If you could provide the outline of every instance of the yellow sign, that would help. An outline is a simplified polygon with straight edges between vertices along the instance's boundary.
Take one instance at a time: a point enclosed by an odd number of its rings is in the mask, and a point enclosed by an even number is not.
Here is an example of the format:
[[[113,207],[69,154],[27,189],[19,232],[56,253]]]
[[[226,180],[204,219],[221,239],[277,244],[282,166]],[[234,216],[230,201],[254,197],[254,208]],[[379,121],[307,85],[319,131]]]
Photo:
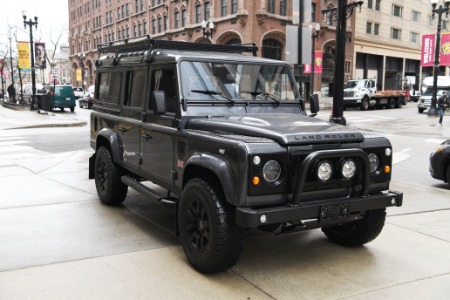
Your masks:
[[[30,55],[29,43],[27,42],[18,42],[17,48],[18,48],[19,68],[31,68]]]
[[[81,69],[77,69],[76,72],[76,81],[82,81],[82,76]]]

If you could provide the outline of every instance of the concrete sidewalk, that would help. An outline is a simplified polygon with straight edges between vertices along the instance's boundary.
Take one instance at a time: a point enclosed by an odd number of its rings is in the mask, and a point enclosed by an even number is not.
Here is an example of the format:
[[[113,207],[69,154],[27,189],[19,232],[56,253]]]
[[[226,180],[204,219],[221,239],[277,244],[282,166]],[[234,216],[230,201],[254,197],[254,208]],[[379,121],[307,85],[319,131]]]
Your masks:
[[[101,205],[96,197],[94,182],[87,179],[87,159],[92,151],[87,150],[48,156],[38,160],[22,159],[2,171],[2,200],[0,204],[0,299],[106,299],[306,299],[365,299],[420,299],[447,300],[450,294],[450,191],[425,186],[393,181],[391,188],[405,192],[403,207],[388,209],[388,216],[384,230],[377,239],[363,247],[345,248],[329,242],[320,230],[281,235],[264,234],[248,235],[244,242],[244,250],[238,263],[228,271],[210,275],[200,274],[190,267],[178,240],[157,224],[158,205],[131,190],[123,206],[114,208]],[[27,192],[16,193],[23,186],[22,182],[28,182]]]
[[[77,126],[83,126],[87,124],[87,122],[79,117],[76,113],[72,113],[66,109],[65,111],[49,112],[34,110],[15,110],[4,107],[2,102],[0,102],[0,130],[7,129],[29,128],[46,127],[54,127]]]

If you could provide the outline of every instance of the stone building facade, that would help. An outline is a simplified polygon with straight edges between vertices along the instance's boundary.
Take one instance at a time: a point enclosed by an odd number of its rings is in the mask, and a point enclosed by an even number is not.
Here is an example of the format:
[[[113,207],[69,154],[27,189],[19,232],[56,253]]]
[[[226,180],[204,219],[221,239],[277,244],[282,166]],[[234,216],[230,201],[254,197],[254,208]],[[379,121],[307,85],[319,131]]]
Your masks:
[[[286,60],[286,25],[292,25],[293,13],[293,0],[123,0],[69,0],[69,28],[70,58],[72,66],[72,85],[82,85],[76,75],[76,70],[84,66],[85,86],[93,84],[95,79],[95,61],[98,57],[97,46],[120,40],[137,38],[148,35],[152,38],[158,39],[205,43],[229,44],[234,43],[255,43],[259,48],[258,56]],[[321,24],[321,29],[314,49],[324,51],[324,73],[315,75],[315,91],[332,82],[334,72],[335,20],[321,13],[321,8],[331,8],[337,6],[337,0],[312,0],[311,22]],[[350,37],[346,46],[346,76],[349,77],[352,70],[353,48],[352,37],[354,28],[354,15],[347,23],[347,35]],[[213,22],[212,36],[205,36],[202,26],[203,21],[207,22],[206,34],[209,32],[209,23]],[[309,74],[302,76],[302,82],[309,83]]]

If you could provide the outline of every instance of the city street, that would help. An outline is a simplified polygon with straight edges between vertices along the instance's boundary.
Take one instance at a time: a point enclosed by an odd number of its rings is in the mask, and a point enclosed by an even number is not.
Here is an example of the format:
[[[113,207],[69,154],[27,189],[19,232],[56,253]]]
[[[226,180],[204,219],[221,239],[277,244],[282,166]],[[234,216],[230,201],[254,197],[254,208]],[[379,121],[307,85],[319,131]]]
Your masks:
[[[348,125],[389,137],[394,149],[394,162],[391,189],[404,192],[403,207],[387,209],[388,216],[384,230],[376,240],[361,248],[345,248],[331,243],[319,229],[284,235],[248,233],[244,242],[244,252],[236,266],[226,272],[210,275],[199,274],[189,266],[179,240],[174,234],[174,211],[144,198],[130,188],[126,202],[120,207],[107,207],[99,203],[93,180],[88,180],[88,160],[93,152],[89,145],[89,110],[76,107],[75,112],[55,112],[57,119],[74,118],[88,122],[85,126],[6,129],[0,130],[0,299],[180,299],[328,299],[449,299],[450,292],[450,191],[446,183],[431,178],[428,169],[429,155],[442,141],[450,137],[450,116],[444,117],[444,126],[437,126],[437,119],[417,113],[417,103],[409,103],[401,109],[360,111],[355,109],[343,112]],[[328,121],[330,110],[322,110],[317,117]],[[35,112],[14,112],[26,118]],[[0,115],[4,112],[5,108],[0,106]]]

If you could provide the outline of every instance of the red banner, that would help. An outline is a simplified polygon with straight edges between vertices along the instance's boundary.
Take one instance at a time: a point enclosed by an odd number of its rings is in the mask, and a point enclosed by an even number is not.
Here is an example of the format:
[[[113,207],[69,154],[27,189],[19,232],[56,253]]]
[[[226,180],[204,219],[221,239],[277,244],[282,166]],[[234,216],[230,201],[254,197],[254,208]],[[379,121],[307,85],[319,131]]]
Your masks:
[[[440,56],[440,66],[450,66],[450,33],[448,32],[441,35],[441,39]]]
[[[433,34],[429,34],[427,35],[423,35],[422,37],[422,41],[421,62],[421,66],[424,67],[433,66],[434,62],[435,44],[435,35]]]
[[[314,73],[322,73],[323,58],[323,54],[322,51],[317,51],[315,52],[314,67]],[[309,64],[304,64],[304,66],[303,73],[307,74],[311,73],[311,65]]]

